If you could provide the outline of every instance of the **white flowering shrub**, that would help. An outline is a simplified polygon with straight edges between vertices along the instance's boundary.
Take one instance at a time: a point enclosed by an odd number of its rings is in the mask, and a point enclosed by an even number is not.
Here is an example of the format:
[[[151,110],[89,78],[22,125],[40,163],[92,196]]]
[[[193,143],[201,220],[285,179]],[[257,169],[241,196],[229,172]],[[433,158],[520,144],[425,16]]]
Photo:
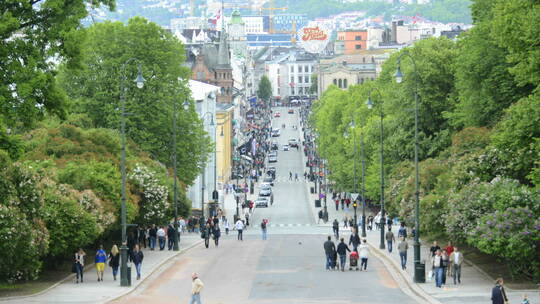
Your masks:
[[[151,170],[147,167],[141,164],[136,164],[135,167],[129,175],[130,181],[134,184],[136,189],[132,189],[132,192],[140,196],[139,209],[139,224],[163,224],[167,222],[170,212],[171,204],[168,199],[169,194],[168,189],[164,182],[160,181],[156,173]]]

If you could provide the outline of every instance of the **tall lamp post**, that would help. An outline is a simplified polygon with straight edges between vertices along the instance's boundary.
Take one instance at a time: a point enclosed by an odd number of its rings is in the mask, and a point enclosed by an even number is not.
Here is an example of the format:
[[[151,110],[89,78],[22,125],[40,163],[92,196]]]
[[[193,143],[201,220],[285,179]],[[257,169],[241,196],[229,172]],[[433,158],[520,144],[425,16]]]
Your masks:
[[[352,135],[353,141],[353,190],[356,196],[357,192],[357,185],[356,166],[357,156],[356,158],[357,150],[356,139],[356,135],[354,131],[356,124],[354,118],[355,117],[351,115],[351,122],[349,126],[353,133]],[[356,229],[356,233],[358,233],[357,228],[357,203],[356,201],[357,197],[355,197],[353,202],[354,216],[354,228]],[[347,132],[344,136],[348,136]]]
[[[421,245],[419,239],[420,232],[419,205],[420,201],[419,196],[419,175],[418,152],[419,147],[418,134],[418,115],[419,110],[418,99],[418,73],[416,63],[414,57],[405,49],[399,56],[397,62],[397,68],[394,76],[398,84],[403,82],[403,74],[400,68],[402,56],[408,56],[413,64],[415,87],[414,92],[415,112],[415,131],[414,135],[415,141],[414,152],[415,174],[415,219],[414,250],[414,262],[415,266],[414,281],[417,283],[425,283],[425,268],[420,267],[420,247]]]
[[[385,249],[384,237],[385,229],[385,214],[384,203],[385,205],[384,196],[384,143],[384,135],[383,120],[384,116],[383,107],[383,103],[381,99],[379,106],[380,120],[380,178],[381,192],[380,196],[381,202],[381,214],[380,225],[381,229],[380,242],[380,249]],[[371,96],[372,91],[376,91],[381,97],[382,95],[377,88],[371,88],[368,94],[368,98],[366,103],[369,109],[372,109],[374,106]]]
[[[205,188],[206,178],[206,164],[203,168],[203,170],[201,178],[201,205],[202,217],[203,221],[205,219],[204,206],[204,194],[206,187]],[[214,126],[214,122],[212,114],[213,113],[208,111],[202,115],[203,125],[205,120],[208,113],[210,116],[210,122],[209,126]]]
[[[122,237],[122,242],[120,250],[121,252],[121,267],[120,271],[121,281],[120,279],[121,286],[130,286],[130,280],[128,279],[127,268],[127,262],[128,258],[127,254],[128,250],[127,243],[127,237],[126,232],[127,232],[126,199],[126,127],[126,102],[125,93],[127,89],[125,86],[126,79],[127,79],[125,71],[127,65],[134,61],[139,61],[135,58],[129,58],[122,66],[122,72],[120,86],[121,116],[121,143],[122,147],[121,154],[121,174],[122,178],[121,199],[121,215]],[[139,89],[143,88],[145,80],[142,75],[142,68],[140,64],[138,64],[138,72],[137,77],[134,81]]]
[[[172,145],[172,151],[173,173],[174,177],[173,186],[173,193],[174,215],[175,213],[174,222],[174,228],[176,233],[174,233],[173,246],[173,251],[178,251],[179,249],[178,219],[178,204],[177,173],[177,132],[177,104],[176,99],[173,104],[173,130],[172,138],[173,136]],[[190,105],[188,101],[183,101],[183,107],[186,112]]]

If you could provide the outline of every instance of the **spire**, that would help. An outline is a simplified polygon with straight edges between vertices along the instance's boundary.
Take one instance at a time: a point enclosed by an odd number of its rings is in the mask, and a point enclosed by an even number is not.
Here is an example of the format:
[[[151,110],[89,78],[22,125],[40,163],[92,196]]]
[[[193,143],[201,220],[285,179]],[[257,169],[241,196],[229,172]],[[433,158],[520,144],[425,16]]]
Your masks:
[[[226,40],[226,32],[224,22],[224,10],[223,12],[224,7],[223,0],[222,1],[222,27],[219,44],[218,57],[218,65],[221,66],[230,66],[229,53],[228,45]]]

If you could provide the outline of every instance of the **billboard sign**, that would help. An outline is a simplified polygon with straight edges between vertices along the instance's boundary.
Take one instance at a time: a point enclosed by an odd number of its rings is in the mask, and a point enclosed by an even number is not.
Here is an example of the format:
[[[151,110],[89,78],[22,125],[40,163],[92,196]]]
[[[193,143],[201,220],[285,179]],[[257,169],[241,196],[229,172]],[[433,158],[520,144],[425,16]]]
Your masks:
[[[297,34],[297,39],[299,46],[303,48],[307,51],[311,53],[321,53],[326,47],[329,42],[330,36],[330,31],[322,26],[318,25],[316,26],[307,26],[300,29]]]

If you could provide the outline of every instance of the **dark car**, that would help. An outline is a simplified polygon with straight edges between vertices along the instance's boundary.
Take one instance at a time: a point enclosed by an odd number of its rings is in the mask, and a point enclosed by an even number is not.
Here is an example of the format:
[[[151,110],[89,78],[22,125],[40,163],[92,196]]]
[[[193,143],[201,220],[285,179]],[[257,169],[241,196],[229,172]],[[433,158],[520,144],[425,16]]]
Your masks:
[[[271,143],[271,150],[278,150],[279,148],[278,143],[275,141]]]
[[[289,109],[288,112],[288,114],[294,114],[294,110],[293,109]]]
[[[274,180],[273,176],[275,175],[272,175],[268,176],[263,179],[263,183],[268,183],[272,186],[274,186]]]

